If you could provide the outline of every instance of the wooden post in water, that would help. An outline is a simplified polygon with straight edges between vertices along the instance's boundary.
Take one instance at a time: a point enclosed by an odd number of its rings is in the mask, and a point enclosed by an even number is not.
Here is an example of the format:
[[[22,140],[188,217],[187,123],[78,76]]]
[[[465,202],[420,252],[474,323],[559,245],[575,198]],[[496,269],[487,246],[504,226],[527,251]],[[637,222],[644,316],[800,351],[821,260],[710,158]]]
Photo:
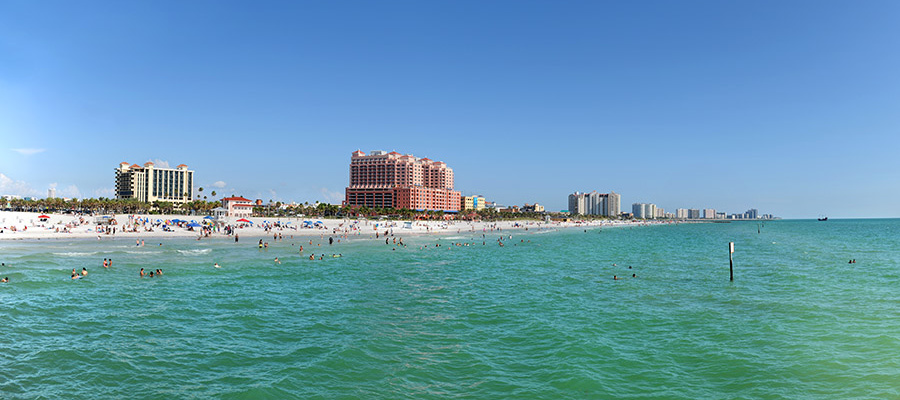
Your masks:
[[[730,281],[733,281],[733,260],[734,246],[734,242],[729,242],[729,253],[730,273]]]

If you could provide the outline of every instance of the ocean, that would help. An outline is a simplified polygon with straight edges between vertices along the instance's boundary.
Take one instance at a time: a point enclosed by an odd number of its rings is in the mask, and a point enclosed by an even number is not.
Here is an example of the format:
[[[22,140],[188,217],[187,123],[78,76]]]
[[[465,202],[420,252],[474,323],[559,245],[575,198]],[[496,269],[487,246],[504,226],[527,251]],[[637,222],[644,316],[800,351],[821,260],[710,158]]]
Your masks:
[[[900,220],[830,220],[826,222],[789,220],[583,229],[511,231],[402,237],[407,247],[385,245],[383,240],[351,238],[329,246],[326,238],[286,238],[261,251],[253,239],[148,239],[145,247],[135,247],[133,239],[0,241],[0,276],[12,280],[0,286],[0,398],[131,399],[229,399],[350,398],[378,399],[509,398],[525,399],[644,398],[691,399],[797,399],[900,398]],[[729,281],[728,242],[735,242],[734,281]],[[139,277],[139,269],[164,271],[161,277]],[[70,280],[71,269],[90,271],[83,279]],[[102,267],[103,258],[113,258],[109,270]],[[326,257],[309,261],[310,252]]]

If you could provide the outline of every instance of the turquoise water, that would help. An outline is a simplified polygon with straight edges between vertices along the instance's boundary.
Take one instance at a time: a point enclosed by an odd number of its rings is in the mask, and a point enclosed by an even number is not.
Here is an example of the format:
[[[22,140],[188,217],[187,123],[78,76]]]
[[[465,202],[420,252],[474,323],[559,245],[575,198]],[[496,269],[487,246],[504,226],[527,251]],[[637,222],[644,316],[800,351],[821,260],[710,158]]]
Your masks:
[[[0,276],[9,276],[12,283],[0,284],[0,398],[220,398],[231,399],[288,398],[519,398],[526,399],[591,398],[736,398],[795,399],[900,398],[900,220],[767,221],[758,235],[756,222],[536,232],[502,232],[514,236],[499,248],[495,232],[482,247],[480,233],[438,237],[403,237],[408,247],[395,250],[374,238],[318,247],[298,239],[272,243],[269,251],[258,251],[253,240],[147,240],[147,247],[135,248],[133,240],[0,241]],[[728,282],[728,241],[736,242],[734,282]],[[162,278],[138,278],[139,268],[165,270]],[[308,261],[312,248],[318,253],[343,253],[343,257]],[[71,268],[89,268],[88,278],[70,281]],[[478,236],[475,247],[446,246]],[[103,258],[114,259],[109,271],[102,267]],[[302,243],[308,256],[295,254]]]

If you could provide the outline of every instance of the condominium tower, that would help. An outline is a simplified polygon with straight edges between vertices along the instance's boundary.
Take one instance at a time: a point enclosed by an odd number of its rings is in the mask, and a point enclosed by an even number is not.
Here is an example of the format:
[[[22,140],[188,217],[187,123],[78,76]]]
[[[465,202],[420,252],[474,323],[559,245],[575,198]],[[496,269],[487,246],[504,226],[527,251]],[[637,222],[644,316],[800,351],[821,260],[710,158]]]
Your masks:
[[[645,219],[651,219],[656,218],[657,214],[657,208],[655,204],[639,203],[634,203],[632,206],[632,213],[634,218]]]
[[[116,170],[116,199],[135,199],[145,202],[161,201],[181,204],[190,201],[193,191],[193,175],[194,171],[188,170],[187,165],[182,164],[174,168],[156,168],[153,162],[148,162],[143,165],[133,164],[122,162]]]
[[[605,193],[599,193],[595,191],[590,193],[584,193],[576,192],[568,196],[568,202],[569,212],[573,214],[584,215],[596,215],[603,216],[618,217],[620,213],[620,206],[621,196],[615,192]]]
[[[345,192],[344,204],[353,207],[386,208],[398,208],[418,210],[439,210],[455,212],[460,210],[461,193],[453,190],[454,180],[453,170],[443,162],[433,161],[427,158],[417,158],[410,154],[404,155],[396,152],[372,151],[368,155],[358,150],[352,153],[350,167],[350,183]]]

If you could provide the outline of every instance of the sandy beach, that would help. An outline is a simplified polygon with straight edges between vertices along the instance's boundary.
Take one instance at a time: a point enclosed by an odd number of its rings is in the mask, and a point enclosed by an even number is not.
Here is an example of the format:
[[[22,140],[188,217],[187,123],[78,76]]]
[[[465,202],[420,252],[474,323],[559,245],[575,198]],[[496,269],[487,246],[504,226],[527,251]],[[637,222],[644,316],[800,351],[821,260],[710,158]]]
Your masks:
[[[247,218],[250,222],[237,222],[238,218],[217,221],[195,215],[150,215],[144,214],[122,215],[100,215],[46,214],[47,218],[39,218],[42,213],[0,211],[0,240],[51,239],[122,239],[196,237],[228,237],[225,227],[233,228],[236,235],[249,238],[271,236],[275,234],[303,236],[319,236],[323,235],[373,237],[386,231],[396,235],[453,234],[465,232],[486,232],[510,230],[542,230],[587,227],[604,227],[644,225],[650,223],[642,221],[586,221],[582,222],[530,221],[411,221],[405,220],[349,218],[337,219],[315,218],[285,218],[255,217]],[[116,221],[107,223],[107,219]],[[193,222],[196,226],[188,227]]]

